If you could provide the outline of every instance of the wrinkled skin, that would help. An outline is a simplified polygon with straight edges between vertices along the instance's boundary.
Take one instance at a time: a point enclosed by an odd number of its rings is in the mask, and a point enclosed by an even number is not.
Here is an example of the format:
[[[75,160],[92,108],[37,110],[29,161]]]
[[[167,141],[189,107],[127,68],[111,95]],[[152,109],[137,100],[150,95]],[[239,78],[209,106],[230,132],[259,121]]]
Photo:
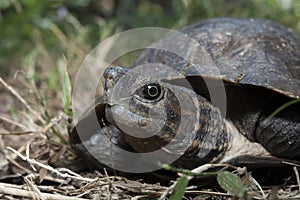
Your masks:
[[[121,67],[105,69],[104,78],[105,94],[98,102],[79,122],[70,135],[70,139],[73,146],[83,157],[98,167],[118,165],[126,160],[117,146],[129,152],[145,153],[163,149],[162,157],[172,155],[179,155],[178,159],[174,160],[173,165],[190,169],[209,162],[225,162],[259,164],[278,164],[278,158],[300,160],[300,105],[296,104],[285,109],[271,119],[266,120],[271,113],[281,105],[300,96],[300,42],[292,33],[280,25],[265,20],[242,20],[226,18],[202,21],[186,28],[182,32],[193,38],[202,45],[209,54],[197,56],[204,61],[203,66],[197,67],[188,64],[186,60],[171,53],[150,48],[140,55],[133,67],[149,63],[162,63],[178,71],[183,76],[163,76],[159,78],[151,75],[153,68],[146,68],[140,73],[127,74],[129,70]],[[212,82],[224,79],[227,111],[223,113],[217,105],[213,105],[206,86],[207,80]],[[214,74],[205,63],[205,58],[200,56],[209,56],[219,70],[220,74]],[[90,124],[94,109],[100,126],[95,126]],[[168,36],[157,43],[163,44],[171,42],[173,38]],[[131,161],[138,165],[150,164],[139,159]],[[184,129],[179,128],[185,118]],[[175,138],[177,139],[173,145],[167,146]],[[182,102],[187,102],[188,106],[184,107]],[[102,163],[103,159],[110,163]],[[187,54],[192,54],[187,48]],[[165,74],[162,69],[159,74]],[[153,160],[159,159],[154,156]]]

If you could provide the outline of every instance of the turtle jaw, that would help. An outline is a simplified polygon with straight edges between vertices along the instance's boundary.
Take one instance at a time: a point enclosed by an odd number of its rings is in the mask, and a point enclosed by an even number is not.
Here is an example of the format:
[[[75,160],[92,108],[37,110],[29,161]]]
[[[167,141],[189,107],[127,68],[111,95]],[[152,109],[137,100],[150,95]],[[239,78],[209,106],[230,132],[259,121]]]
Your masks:
[[[105,120],[110,124],[121,130],[125,133],[138,138],[148,138],[153,136],[159,132],[161,128],[164,124],[164,121],[162,120],[150,118],[151,117],[141,115],[143,114],[132,112],[131,110],[124,106],[120,105],[106,105],[105,108]]]
[[[71,144],[79,144],[89,140],[100,130],[101,130],[106,126],[108,126],[107,120],[105,118],[104,113],[106,105],[104,102],[105,101],[103,97],[98,99],[97,100],[94,105],[92,105],[88,108],[86,112],[82,114],[77,123],[73,128],[71,132],[69,132],[69,139]]]
[[[113,115],[111,111],[111,105],[107,104],[106,104],[104,108],[103,117],[107,122],[108,123],[114,126],[118,126],[117,125],[114,119]]]

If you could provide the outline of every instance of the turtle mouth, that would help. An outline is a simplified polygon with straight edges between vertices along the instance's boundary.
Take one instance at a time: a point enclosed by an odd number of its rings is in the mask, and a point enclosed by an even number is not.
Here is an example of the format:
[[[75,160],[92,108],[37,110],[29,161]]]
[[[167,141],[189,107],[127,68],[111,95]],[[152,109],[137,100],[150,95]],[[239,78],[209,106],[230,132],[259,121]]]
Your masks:
[[[105,128],[106,128],[110,126],[115,126],[115,122],[114,122],[113,118],[107,117],[110,119],[107,119],[106,112],[106,110],[110,110],[110,106],[106,101],[104,96],[98,99],[97,99],[95,103],[94,103],[82,114],[77,123],[72,130],[69,135],[70,137],[70,142],[76,144],[84,142],[88,140],[94,135],[100,132],[98,131]]]
[[[101,106],[103,107],[102,110],[102,118],[104,123],[100,125],[103,126],[112,125],[116,127],[117,127],[117,123],[115,122],[114,117],[112,111],[112,106],[108,104],[105,104]]]
[[[145,138],[153,136],[153,132],[151,132],[147,133],[147,130],[151,130],[151,129],[153,125],[153,120],[150,118],[137,113],[131,111],[127,108],[121,105],[112,105],[106,104],[105,107],[104,115],[105,122],[106,122],[110,125],[111,125],[125,133],[139,138]]]

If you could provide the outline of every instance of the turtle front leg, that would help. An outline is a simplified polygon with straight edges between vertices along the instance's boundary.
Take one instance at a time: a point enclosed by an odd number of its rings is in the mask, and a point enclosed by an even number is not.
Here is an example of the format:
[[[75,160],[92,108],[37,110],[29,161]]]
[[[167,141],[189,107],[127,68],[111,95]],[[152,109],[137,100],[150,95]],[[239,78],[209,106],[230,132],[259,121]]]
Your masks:
[[[272,155],[284,158],[295,159],[299,159],[300,157],[300,107],[298,103],[296,105],[289,107],[282,111],[277,115],[276,115],[270,119],[268,117],[261,117],[259,120],[258,126],[256,129],[255,136],[256,140],[264,146]]]

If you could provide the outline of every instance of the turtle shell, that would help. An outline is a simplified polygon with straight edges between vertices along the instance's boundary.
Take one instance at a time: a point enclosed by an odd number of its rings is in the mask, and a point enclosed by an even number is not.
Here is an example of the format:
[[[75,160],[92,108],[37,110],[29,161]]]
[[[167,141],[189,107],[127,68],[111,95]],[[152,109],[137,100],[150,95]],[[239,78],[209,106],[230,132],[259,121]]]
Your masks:
[[[191,57],[196,53],[192,50],[188,50],[190,44],[179,40],[175,37],[171,35],[164,38],[157,43],[159,47],[170,45],[172,40],[172,49],[183,49],[185,55],[182,59],[177,55],[158,48],[150,48],[146,50],[139,56],[134,65],[135,66],[147,63],[162,63],[184,72],[185,77],[204,77],[214,79],[219,79],[237,85],[250,85],[268,89],[292,98],[300,98],[300,41],[291,31],[283,26],[271,21],[259,19],[242,19],[220,18],[201,21],[181,30],[181,33],[190,38],[202,48],[202,55],[194,55],[197,57],[196,64],[184,59]],[[218,70],[213,71],[212,65]]]

